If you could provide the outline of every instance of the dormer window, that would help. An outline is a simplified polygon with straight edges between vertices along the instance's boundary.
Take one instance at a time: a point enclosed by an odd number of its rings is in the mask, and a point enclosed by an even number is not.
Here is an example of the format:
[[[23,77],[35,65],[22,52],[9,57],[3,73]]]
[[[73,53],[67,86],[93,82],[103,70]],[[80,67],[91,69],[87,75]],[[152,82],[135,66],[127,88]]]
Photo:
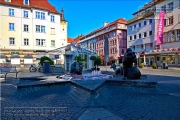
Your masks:
[[[11,2],[11,0],[5,0],[5,2]]]
[[[29,0],[24,0],[24,5],[29,5]]]

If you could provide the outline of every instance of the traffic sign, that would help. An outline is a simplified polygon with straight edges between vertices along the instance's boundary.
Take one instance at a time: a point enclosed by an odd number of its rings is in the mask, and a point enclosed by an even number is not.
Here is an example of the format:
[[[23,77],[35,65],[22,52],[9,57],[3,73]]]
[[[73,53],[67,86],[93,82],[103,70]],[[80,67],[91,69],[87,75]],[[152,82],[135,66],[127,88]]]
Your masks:
[[[55,55],[55,57],[54,55],[55,59],[59,59],[59,55]]]

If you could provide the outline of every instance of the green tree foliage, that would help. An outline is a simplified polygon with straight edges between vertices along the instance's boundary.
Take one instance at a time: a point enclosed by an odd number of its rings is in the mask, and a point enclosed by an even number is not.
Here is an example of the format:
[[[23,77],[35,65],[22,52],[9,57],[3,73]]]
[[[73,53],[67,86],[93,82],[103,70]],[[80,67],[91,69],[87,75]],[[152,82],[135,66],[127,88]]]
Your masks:
[[[100,64],[101,66],[101,59],[98,55],[94,61],[94,64],[97,65],[97,68]]]
[[[96,58],[96,56],[92,56],[91,55],[90,60],[93,60],[93,62]]]
[[[50,65],[54,65],[54,61],[48,57],[46,56],[44,56],[40,58],[40,63],[42,67],[45,60],[48,60],[50,63]]]
[[[79,54],[78,56],[76,56],[74,60],[76,60],[79,64],[80,65],[84,64],[82,62],[86,60],[84,58],[83,60]]]

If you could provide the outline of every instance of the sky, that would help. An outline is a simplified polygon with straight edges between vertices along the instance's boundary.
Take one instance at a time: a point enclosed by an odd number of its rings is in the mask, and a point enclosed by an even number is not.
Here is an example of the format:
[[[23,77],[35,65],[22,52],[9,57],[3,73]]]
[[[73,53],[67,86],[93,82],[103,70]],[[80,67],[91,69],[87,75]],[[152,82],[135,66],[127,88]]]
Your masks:
[[[55,6],[58,11],[59,11],[63,8],[64,10],[64,14],[65,18],[68,22],[68,38],[76,38],[77,36],[82,34],[85,35],[103,26],[103,22],[107,22],[109,23],[114,21],[120,18],[124,18],[127,20],[129,20],[133,18],[133,13],[137,11],[141,8],[147,3],[152,0],[47,0],[54,6]]]

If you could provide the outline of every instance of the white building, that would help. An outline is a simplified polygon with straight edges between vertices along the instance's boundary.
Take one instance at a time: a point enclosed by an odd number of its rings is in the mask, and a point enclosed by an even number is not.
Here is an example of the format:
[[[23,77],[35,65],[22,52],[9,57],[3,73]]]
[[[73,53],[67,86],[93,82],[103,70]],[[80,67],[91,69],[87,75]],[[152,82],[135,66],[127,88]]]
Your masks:
[[[50,4],[47,0],[35,1],[37,0],[0,0],[0,41],[1,55],[0,64],[8,60],[14,65],[21,67],[32,64],[37,62],[37,61],[41,56],[45,55],[45,51],[55,49],[63,46],[67,44],[67,23],[64,19],[63,11],[58,12],[55,7]],[[47,55],[53,58],[54,58],[54,55]]]
[[[180,67],[180,37],[178,37],[180,33],[180,22],[179,24],[180,16],[180,12],[179,8],[180,4],[180,1],[168,0],[152,0],[151,2],[147,4],[142,8],[133,14],[134,18],[128,21],[128,29],[127,34],[128,38],[127,47],[129,47],[133,49],[137,54],[137,56],[140,56],[139,63],[143,63],[145,64],[152,65],[152,63],[156,63],[159,65],[161,61],[165,61],[167,62],[169,66],[175,66],[179,65]],[[156,42],[159,17],[160,10],[165,11],[164,25],[165,23],[164,30],[164,34],[163,43],[159,45]]]

